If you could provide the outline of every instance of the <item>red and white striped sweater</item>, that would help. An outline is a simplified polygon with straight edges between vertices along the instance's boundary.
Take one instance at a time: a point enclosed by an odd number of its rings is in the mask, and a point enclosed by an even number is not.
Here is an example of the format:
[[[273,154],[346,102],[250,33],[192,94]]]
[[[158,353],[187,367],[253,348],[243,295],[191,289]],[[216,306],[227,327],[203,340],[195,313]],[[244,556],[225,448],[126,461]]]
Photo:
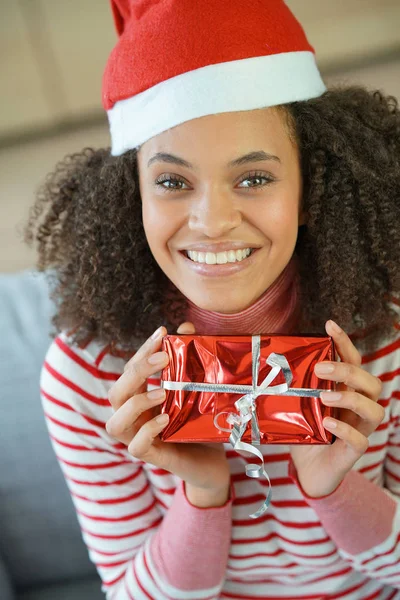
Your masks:
[[[220,599],[340,599],[387,600],[400,597],[400,337],[363,359],[364,367],[382,379],[383,387],[380,403],[386,408],[386,418],[370,438],[370,447],[334,493],[322,499],[307,499],[297,483],[287,446],[261,446],[273,488],[273,501],[266,514],[256,521],[248,517],[265,498],[265,481],[245,477],[246,459],[225,445],[231,469],[234,497],[225,506],[200,510],[186,500],[183,483],[173,475],[133,458],[125,447],[107,434],[105,424],[113,412],[107,398],[109,389],[122,373],[126,361],[110,354],[94,340],[84,350],[72,345],[65,332],[53,341],[46,356],[41,378],[42,401],[52,443],[73,499],[85,543],[103,581],[103,589],[109,599],[203,600]],[[149,381],[149,390],[159,384],[156,379]]]

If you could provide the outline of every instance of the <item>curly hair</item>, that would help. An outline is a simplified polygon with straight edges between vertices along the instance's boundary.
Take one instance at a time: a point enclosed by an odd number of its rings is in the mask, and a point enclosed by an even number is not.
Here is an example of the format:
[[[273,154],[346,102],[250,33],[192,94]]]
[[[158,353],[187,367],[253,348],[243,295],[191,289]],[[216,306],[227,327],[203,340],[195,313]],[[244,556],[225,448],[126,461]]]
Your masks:
[[[323,333],[325,320],[331,318],[351,332],[370,331],[370,347],[391,332],[396,318],[390,300],[400,292],[400,112],[395,98],[357,86],[332,88],[316,99],[280,106],[285,113],[290,130],[299,147],[303,178],[303,204],[308,217],[307,225],[300,228],[295,252],[299,256],[302,305],[301,332]],[[57,307],[53,320],[56,333],[64,329],[73,329],[73,340],[78,344],[94,336],[105,343],[131,351],[161,323],[172,329],[183,319],[186,300],[166,277],[151,254],[143,229],[136,149],[117,157],[111,156],[109,149],[85,149],[81,152],[66,157],[46,179],[31,210],[25,230],[25,240],[29,244],[36,242],[38,251],[38,269],[47,273],[54,283],[52,295]]]

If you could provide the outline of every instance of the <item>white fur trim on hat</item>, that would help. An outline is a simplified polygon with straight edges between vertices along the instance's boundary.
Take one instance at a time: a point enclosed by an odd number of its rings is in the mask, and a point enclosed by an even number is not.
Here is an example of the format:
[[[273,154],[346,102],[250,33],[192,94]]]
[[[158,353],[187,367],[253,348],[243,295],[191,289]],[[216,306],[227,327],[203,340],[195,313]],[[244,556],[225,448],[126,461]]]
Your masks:
[[[314,54],[308,51],[296,51],[214,64],[184,73],[166,80],[135,96],[119,101],[107,112],[110,126],[112,146],[112,155],[117,156],[140,145],[152,137],[186,121],[208,115],[227,112],[245,111],[305,100],[320,96],[327,90],[317,67]]]

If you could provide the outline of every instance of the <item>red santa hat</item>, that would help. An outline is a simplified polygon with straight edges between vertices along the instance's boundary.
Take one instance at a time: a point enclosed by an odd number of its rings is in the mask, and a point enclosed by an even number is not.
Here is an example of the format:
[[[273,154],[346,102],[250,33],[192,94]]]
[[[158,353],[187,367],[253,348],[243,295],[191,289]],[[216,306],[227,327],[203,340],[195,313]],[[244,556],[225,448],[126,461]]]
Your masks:
[[[326,89],[316,64],[314,50],[308,41],[302,27],[282,0],[110,0],[119,39],[108,60],[103,79],[103,104],[109,119],[113,155],[119,155],[140,145],[155,135],[189,120],[212,114],[256,109],[309,99],[322,95]]]

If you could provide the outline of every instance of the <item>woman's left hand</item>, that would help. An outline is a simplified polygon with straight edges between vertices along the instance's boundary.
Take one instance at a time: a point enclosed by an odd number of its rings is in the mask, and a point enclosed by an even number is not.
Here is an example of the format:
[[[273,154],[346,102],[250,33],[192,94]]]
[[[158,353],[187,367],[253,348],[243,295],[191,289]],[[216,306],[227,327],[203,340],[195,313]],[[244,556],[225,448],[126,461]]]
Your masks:
[[[330,494],[336,489],[356,462],[366,451],[369,445],[368,437],[384,419],[385,411],[378,401],[382,388],[381,380],[361,368],[361,356],[346,333],[332,321],[328,321],[325,326],[327,334],[332,337],[342,362],[321,362],[316,365],[315,372],[319,378],[339,382],[337,392],[325,392],[321,394],[321,401],[327,406],[339,407],[339,419],[325,418],[322,425],[337,437],[332,445],[291,445],[291,454],[300,484],[307,495],[316,498]],[[322,370],[329,366],[330,372]]]

